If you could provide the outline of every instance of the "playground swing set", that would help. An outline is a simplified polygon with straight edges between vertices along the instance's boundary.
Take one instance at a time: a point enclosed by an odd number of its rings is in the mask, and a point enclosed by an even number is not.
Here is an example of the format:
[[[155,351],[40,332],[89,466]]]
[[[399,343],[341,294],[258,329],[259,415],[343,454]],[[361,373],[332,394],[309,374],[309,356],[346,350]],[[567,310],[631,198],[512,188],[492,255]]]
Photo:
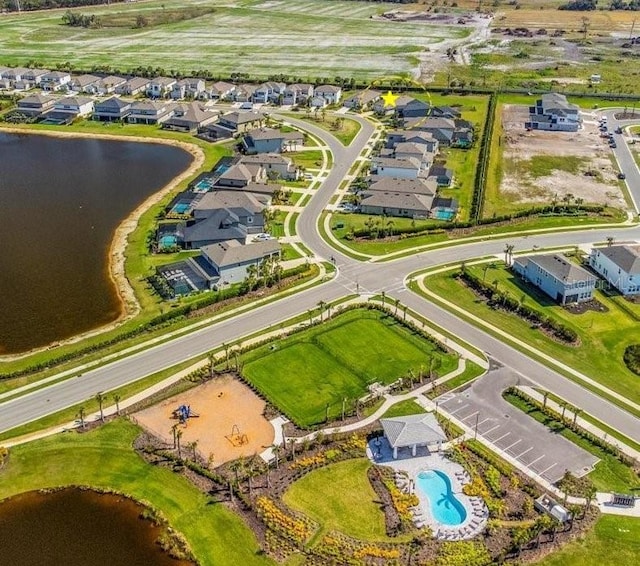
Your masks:
[[[183,404],[173,411],[173,417],[179,420],[180,424],[184,424],[186,425],[189,418],[196,418],[200,415],[194,412],[193,412],[190,405],[185,405]]]

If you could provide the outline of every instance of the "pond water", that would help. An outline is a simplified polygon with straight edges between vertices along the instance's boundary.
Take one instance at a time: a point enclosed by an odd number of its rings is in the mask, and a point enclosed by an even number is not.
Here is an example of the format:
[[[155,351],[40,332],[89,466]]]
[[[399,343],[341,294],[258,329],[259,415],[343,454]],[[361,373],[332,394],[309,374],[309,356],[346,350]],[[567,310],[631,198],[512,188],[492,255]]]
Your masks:
[[[71,488],[51,493],[27,492],[0,503],[0,563],[13,566],[51,566],[74,565],[109,566],[191,566],[189,562],[174,560],[155,543],[162,530],[148,521],[140,518],[142,507],[127,498],[85,490]]]
[[[65,138],[0,132],[0,313],[0,355],[22,352],[49,344],[104,325],[118,318],[122,307],[108,269],[108,252],[116,227],[139,205],[189,166],[193,156],[180,148],[158,144],[86,138]]]

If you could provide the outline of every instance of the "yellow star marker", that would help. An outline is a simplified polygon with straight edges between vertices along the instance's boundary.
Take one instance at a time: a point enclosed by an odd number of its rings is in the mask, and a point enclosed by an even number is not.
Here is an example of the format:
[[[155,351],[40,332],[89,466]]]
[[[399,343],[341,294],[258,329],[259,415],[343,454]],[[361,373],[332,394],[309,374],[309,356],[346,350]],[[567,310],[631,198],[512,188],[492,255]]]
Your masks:
[[[399,97],[399,95],[395,95],[390,91],[388,91],[386,95],[382,95],[383,102],[384,100],[385,107],[395,107],[396,105],[396,101]]]

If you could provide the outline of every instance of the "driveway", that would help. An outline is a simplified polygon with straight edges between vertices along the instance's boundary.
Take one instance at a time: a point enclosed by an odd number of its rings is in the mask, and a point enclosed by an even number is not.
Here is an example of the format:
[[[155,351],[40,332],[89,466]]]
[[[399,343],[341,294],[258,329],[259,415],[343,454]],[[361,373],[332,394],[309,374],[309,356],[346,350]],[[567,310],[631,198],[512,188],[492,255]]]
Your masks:
[[[551,483],[558,481],[567,469],[577,476],[582,476],[589,472],[598,461],[596,457],[539,423],[525,413],[506,402],[502,397],[502,392],[511,385],[530,385],[530,382],[507,368],[494,366],[486,375],[479,379],[468,389],[456,394],[445,394],[438,399],[438,406],[473,429],[478,422],[478,435],[484,437],[500,450],[505,452]]]

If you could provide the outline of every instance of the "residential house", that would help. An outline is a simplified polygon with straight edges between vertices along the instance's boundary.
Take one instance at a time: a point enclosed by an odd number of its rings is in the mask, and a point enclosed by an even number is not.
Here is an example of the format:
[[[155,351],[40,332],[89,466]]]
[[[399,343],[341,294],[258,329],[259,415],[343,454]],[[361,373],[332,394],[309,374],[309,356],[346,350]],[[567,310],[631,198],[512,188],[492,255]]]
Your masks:
[[[325,99],[328,104],[335,104],[339,103],[342,94],[342,90],[340,87],[332,85],[322,85],[314,88],[314,97],[320,97]]]
[[[276,103],[280,101],[280,97],[284,94],[285,87],[287,86],[283,83],[269,81],[258,86],[253,93],[252,100],[255,103]]]
[[[304,135],[300,132],[296,131],[290,132],[281,132],[278,130],[270,128],[259,128],[247,132],[243,139],[243,146],[244,150],[247,154],[266,153],[281,153],[296,146],[302,145],[304,141]]]
[[[258,266],[267,258],[280,258],[280,245],[276,240],[272,239],[243,245],[235,240],[226,241],[206,246],[201,249],[202,256],[219,277],[217,283],[218,287],[242,282],[247,278],[249,266]]]
[[[149,98],[156,99],[167,97],[172,90],[177,81],[176,79],[168,77],[156,77],[149,82],[146,89],[146,94]]]
[[[411,193],[375,191],[370,194],[361,200],[360,205],[360,211],[365,214],[402,217],[415,218],[427,218],[430,214],[434,197],[431,195]]]
[[[433,164],[434,155],[428,151],[425,144],[417,144],[413,142],[400,142],[393,148],[393,156],[397,159],[405,159],[414,158],[421,164],[422,169],[428,169]]]
[[[121,95],[134,96],[140,94],[145,93],[150,83],[150,79],[142,77],[134,77],[126,80],[126,82],[115,87],[115,93]]]
[[[246,227],[241,223],[237,214],[225,209],[218,209],[210,213],[209,216],[200,219],[194,223],[190,223],[177,228],[175,233],[179,243],[186,249],[198,249],[215,243],[232,240],[242,243],[246,243],[247,237]]]
[[[452,185],[454,174],[451,169],[447,168],[443,165],[432,165],[428,172],[428,178],[432,178],[436,180],[438,187],[449,187]]]
[[[40,86],[42,77],[50,71],[43,69],[28,69],[26,72],[22,73],[21,80],[15,82],[13,87],[17,90],[29,90],[36,87]]]
[[[235,134],[244,132],[262,123],[265,119],[265,115],[260,112],[250,111],[244,112],[238,111],[235,111],[222,115],[219,120],[220,125],[227,128]]]
[[[236,87],[233,84],[221,81],[218,81],[211,85],[207,92],[209,98],[213,100],[230,100]]]
[[[371,109],[380,99],[381,94],[378,90],[367,89],[356,93],[350,97],[343,101],[343,105],[348,108],[357,111],[363,111]]]
[[[127,118],[131,111],[132,102],[115,96],[103,101],[94,102],[94,112],[92,118],[97,121],[123,121]]]
[[[420,161],[412,157],[405,159],[399,159],[388,157],[374,157],[372,161],[371,173],[380,177],[390,177],[410,179],[415,179],[425,173],[425,168],[421,165]]]
[[[176,105],[173,111],[173,115],[166,121],[162,124],[162,128],[193,133],[199,132],[208,125],[216,121],[219,115],[219,111],[210,111],[200,102],[194,101],[194,102]]]
[[[90,115],[94,109],[94,103],[92,99],[87,97],[74,96],[70,96],[56,100],[53,107],[55,112],[66,113],[73,115],[75,117],[82,117]]]
[[[529,107],[529,122],[524,123],[527,129],[540,130],[546,130],[576,132],[581,126],[580,108],[576,105],[568,102],[566,96],[556,93],[543,94],[542,98],[537,100],[535,106]]]
[[[296,180],[300,178],[302,174],[299,168],[294,165],[290,159],[280,154],[270,153],[262,153],[260,154],[242,156],[240,163],[247,165],[256,165],[261,167],[266,171],[267,178],[271,179]]]
[[[438,189],[434,181],[427,179],[413,179],[386,177],[372,177],[370,185],[360,192],[364,195],[368,195],[375,192],[418,194],[430,196],[434,197]]]
[[[61,90],[68,87],[67,86],[71,81],[71,77],[70,73],[63,71],[51,71],[41,76],[40,81],[40,85],[43,91],[48,91],[53,92]]]
[[[23,77],[30,69],[20,67],[10,68],[5,67],[0,76],[2,80],[1,86],[3,89],[10,90],[16,88],[15,84],[23,81]]]
[[[409,100],[396,101],[395,109],[399,116],[403,118],[424,117],[431,115],[432,111],[432,106],[427,102],[410,97],[401,97]]]
[[[117,76],[111,75],[101,79],[98,83],[96,90],[96,94],[102,95],[106,95],[115,93],[118,88],[126,85],[127,81],[125,78]]]
[[[525,280],[538,288],[560,304],[585,302],[593,299],[593,295],[596,285],[597,278],[578,265],[573,263],[562,254],[546,254],[544,255],[534,255],[516,258],[513,263],[512,269]]]
[[[428,117],[423,119],[419,119],[414,126],[415,131],[427,132],[442,145],[449,146],[453,144],[456,127],[454,119],[446,118],[438,118]]]
[[[39,116],[52,109],[56,98],[38,93],[27,96],[19,100],[17,104],[17,108],[18,112],[31,117]]]
[[[266,183],[267,179],[267,175],[265,169],[260,164],[244,163],[238,161],[221,174],[216,181],[216,186],[223,187],[228,187],[245,188],[251,183]]]
[[[251,102],[253,99],[253,95],[257,87],[251,84],[242,84],[236,86],[233,91],[231,96],[234,102]]]
[[[433,154],[437,154],[439,147],[439,142],[435,139],[431,133],[422,131],[408,130],[392,130],[387,133],[385,148],[393,149],[399,143],[408,142],[426,146],[427,151]]]
[[[132,103],[130,112],[127,118],[128,123],[149,124],[161,124],[171,118],[175,104],[164,101],[136,101]]]
[[[589,259],[589,266],[624,295],[633,295],[640,294],[640,244],[624,244],[592,249]]]
[[[309,99],[313,96],[314,92],[313,85],[304,83],[304,84],[297,83],[285,87],[281,103],[284,105],[289,105],[293,106],[306,104]]]
[[[317,109],[321,109],[325,107],[329,104],[326,98],[318,95],[313,95],[309,100],[308,104],[310,108]]]
[[[101,79],[96,76],[88,74],[72,77],[71,81],[68,84],[68,91],[75,93],[85,93],[96,94],[98,90],[98,85]]]
[[[205,81],[198,78],[189,78],[178,81],[174,84],[170,93],[170,97],[175,100],[181,100],[185,98],[194,99],[201,99],[205,92]]]

